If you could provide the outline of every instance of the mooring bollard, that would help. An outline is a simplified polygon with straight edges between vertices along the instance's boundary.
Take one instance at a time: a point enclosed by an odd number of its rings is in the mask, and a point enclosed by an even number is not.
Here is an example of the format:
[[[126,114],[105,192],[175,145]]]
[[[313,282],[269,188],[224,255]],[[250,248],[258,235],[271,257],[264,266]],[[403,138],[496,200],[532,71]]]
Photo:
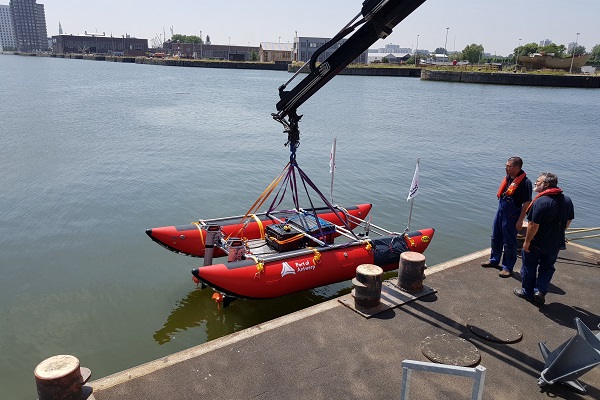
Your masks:
[[[408,292],[419,292],[423,290],[423,280],[425,279],[424,270],[426,267],[425,262],[426,258],[423,254],[416,252],[409,251],[401,253],[400,258],[400,265],[397,286]]]
[[[79,361],[76,357],[69,355],[58,355],[49,358],[38,364],[34,371],[36,382],[38,397],[39,400],[79,400],[83,398],[87,398],[91,392],[91,388],[87,388],[85,395],[83,386],[91,376],[91,372],[88,368],[80,367]]]
[[[356,276],[352,281],[354,287],[353,294],[355,301],[355,306],[359,306],[367,308],[375,307],[379,305],[381,296],[383,270],[378,266],[370,264],[360,264],[356,270]]]

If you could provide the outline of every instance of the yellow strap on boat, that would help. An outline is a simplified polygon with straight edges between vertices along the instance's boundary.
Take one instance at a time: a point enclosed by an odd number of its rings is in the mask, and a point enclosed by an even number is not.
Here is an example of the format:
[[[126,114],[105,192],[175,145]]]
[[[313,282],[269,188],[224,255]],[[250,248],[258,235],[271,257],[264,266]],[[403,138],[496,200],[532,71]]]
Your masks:
[[[258,262],[256,266],[257,270],[257,274],[260,275],[264,270],[264,263],[262,262]]]
[[[272,236],[269,236],[269,239],[279,244],[286,244],[294,241],[304,236],[304,234],[300,234],[296,235],[287,239],[282,240],[278,240],[278,239]]]
[[[192,224],[196,225],[200,233],[201,243],[202,241],[202,245],[203,249],[205,246],[205,242],[204,237],[200,223],[202,220],[198,221],[193,221]]]
[[[320,263],[321,259],[321,254],[318,250],[314,249],[313,248],[314,254],[313,260],[315,264],[316,264]]]
[[[264,203],[278,185],[281,180],[285,175],[291,164],[289,161],[288,163],[281,172],[271,183],[263,192],[254,203],[242,218],[238,224],[238,226],[243,224],[243,223],[249,216],[257,211]],[[232,232],[227,238],[228,239],[235,231],[236,236],[240,233],[243,227],[236,231],[235,228]]]
[[[369,252],[373,251],[372,250],[372,244],[369,242],[368,241],[365,247],[365,249]]]
[[[262,221],[254,214],[249,215],[257,222],[259,228],[260,234],[260,239],[264,240],[265,238],[265,234],[264,227]]]
[[[255,256],[250,254],[246,254],[246,257],[251,258],[256,263],[256,267],[257,271],[255,274],[254,278],[256,279],[259,278],[261,273],[264,272],[264,262],[260,260]]]

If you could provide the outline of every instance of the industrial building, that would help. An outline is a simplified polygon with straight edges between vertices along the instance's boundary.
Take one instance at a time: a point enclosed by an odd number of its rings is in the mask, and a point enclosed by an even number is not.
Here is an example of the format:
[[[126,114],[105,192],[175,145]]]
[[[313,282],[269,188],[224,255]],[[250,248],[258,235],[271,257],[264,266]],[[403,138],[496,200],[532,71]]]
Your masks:
[[[52,50],[54,53],[65,54],[69,53],[92,54],[118,55],[125,56],[145,56],[148,50],[148,39],[133,38],[128,35],[124,35],[120,37],[107,36],[103,33],[90,33],[86,32],[82,35],[63,34],[52,37]]]

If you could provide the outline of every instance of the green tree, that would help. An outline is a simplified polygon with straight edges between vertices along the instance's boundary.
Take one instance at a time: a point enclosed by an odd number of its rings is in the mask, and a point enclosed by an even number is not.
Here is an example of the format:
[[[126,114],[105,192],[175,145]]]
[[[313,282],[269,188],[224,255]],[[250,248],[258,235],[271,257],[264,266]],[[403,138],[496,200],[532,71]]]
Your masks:
[[[389,63],[389,59],[387,57],[383,57],[381,61],[383,63]]]
[[[439,47],[435,49],[434,53],[437,54],[446,54],[446,49],[441,47]]]
[[[482,57],[484,51],[484,47],[480,44],[479,45],[475,44],[471,44],[466,46],[462,51],[462,55],[463,59],[468,61],[472,64],[478,63]]]
[[[257,53],[253,50],[251,52],[251,58],[250,56],[251,61],[258,61],[258,57]]]
[[[172,41],[175,42],[179,41],[181,43],[191,43],[198,44],[203,43],[201,38],[195,35],[190,35],[190,36],[179,34],[174,34],[171,38]]]
[[[585,54],[586,52],[585,46],[577,45],[574,50],[574,54],[575,56],[579,56]]]
[[[513,50],[513,54],[518,56],[527,55],[533,54],[538,52],[538,48],[539,48],[538,44],[534,43],[531,43],[518,47]]]
[[[596,44],[592,49],[590,53],[591,55],[590,59],[589,59],[587,64],[592,65],[600,65],[600,44]]]
[[[550,45],[543,46],[538,49],[539,52],[543,52],[548,55],[549,54],[554,54],[555,57],[563,57],[565,54],[566,47],[563,45],[557,45],[553,43],[548,44]]]

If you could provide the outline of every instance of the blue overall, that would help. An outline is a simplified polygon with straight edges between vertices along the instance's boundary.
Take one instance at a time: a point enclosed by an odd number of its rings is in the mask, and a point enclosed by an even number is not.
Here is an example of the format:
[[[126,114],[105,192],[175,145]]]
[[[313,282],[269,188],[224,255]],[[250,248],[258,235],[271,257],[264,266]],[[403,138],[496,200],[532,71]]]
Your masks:
[[[549,285],[555,271],[555,263],[557,259],[559,250],[558,247],[552,250],[544,249],[531,245],[528,252],[522,251],[522,256],[523,264],[521,268],[522,284],[522,293],[528,298],[532,298],[537,291],[545,295],[548,291]]]
[[[556,196],[541,196],[534,202],[527,215],[529,220],[539,225],[538,230],[529,247],[529,252],[522,250],[522,259],[523,263],[521,268],[522,284],[522,292],[528,298],[532,298],[537,291],[545,295],[548,291],[549,285],[555,271],[555,264],[560,249],[565,243],[565,231],[566,221],[574,219],[574,208],[570,198],[562,195]]]
[[[491,239],[491,250],[490,263],[499,265],[502,258],[502,269],[512,271],[517,259],[517,235],[516,224],[520,216],[521,208],[516,206],[514,201],[511,196],[502,196],[499,200],[498,210],[494,220]],[[504,258],[501,257],[504,251]]]

